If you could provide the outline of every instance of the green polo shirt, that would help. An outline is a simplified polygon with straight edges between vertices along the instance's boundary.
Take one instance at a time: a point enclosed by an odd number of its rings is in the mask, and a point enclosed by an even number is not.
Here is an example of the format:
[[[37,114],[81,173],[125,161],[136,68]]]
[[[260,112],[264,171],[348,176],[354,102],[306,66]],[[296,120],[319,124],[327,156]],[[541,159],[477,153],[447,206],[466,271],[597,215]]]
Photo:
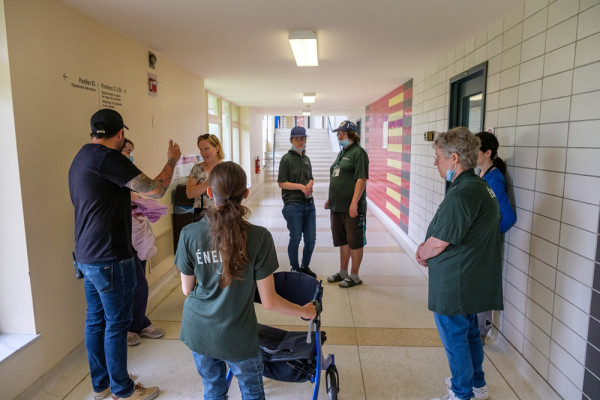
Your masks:
[[[291,148],[282,158],[279,165],[278,178],[277,183],[283,183],[288,182],[306,185],[313,179],[311,162],[304,152],[301,155]],[[282,189],[282,196],[284,203],[295,202],[305,202],[305,194],[299,190],[292,190]]]
[[[426,233],[426,239],[432,236],[449,244],[441,254],[428,260],[429,278],[429,295],[428,306],[431,311],[444,315],[460,315],[473,314],[484,311],[503,310],[501,242],[499,226],[500,214],[498,202],[494,194],[485,181],[476,176],[472,168],[461,173],[452,184],[431,222]]]
[[[210,234],[210,221],[206,217],[198,222],[185,226],[181,232],[174,263],[184,275],[195,275],[197,283],[185,301],[183,308],[180,339],[193,351],[211,358],[235,361],[244,360],[257,356],[259,352],[259,341],[257,331],[257,320],[254,307],[254,299],[257,286],[256,281],[266,278],[278,268],[277,255],[272,237],[269,231],[263,227],[250,224],[248,230],[248,238],[246,248],[249,261],[242,280],[234,280],[231,285],[223,289],[219,287],[219,277],[223,267],[220,252],[212,246]]]
[[[335,161],[330,168],[329,203],[330,210],[336,212],[348,212],[353,196],[356,183],[358,179],[368,179],[369,161],[367,153],[358,143],[353,143],[347,147],[341,150],[338,154]],[[366,201],[366,186],[358,202],[358,212],[362,214],[366,213],[367,204]]]

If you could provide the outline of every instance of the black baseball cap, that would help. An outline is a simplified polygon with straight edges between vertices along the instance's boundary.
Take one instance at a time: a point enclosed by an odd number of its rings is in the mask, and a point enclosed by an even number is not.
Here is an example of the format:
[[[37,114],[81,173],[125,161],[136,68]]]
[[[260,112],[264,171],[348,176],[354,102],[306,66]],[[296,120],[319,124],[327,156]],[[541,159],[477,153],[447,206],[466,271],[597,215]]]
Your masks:
[[[92,134],[97,137],[108,136],[114,134],[123,128],[128,129],[128,127],[124,124],[122,116],[117,111],[110,109],[101,109],[94,114],[91,118],[90,125],[91,123]]]
[[[338,128],[333,130],[333,132],[339,132],[337,131],[343,132],[347,132],[351,131],[356,132],[357,130],[357,126],[352,122],[348,120],[345,120],[340,124]]]

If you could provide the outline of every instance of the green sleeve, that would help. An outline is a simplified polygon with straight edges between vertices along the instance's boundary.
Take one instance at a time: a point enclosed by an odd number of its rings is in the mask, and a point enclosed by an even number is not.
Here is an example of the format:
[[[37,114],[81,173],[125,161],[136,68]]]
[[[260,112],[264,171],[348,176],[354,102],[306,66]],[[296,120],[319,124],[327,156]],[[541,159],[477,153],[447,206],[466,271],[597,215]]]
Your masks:
[[[438,239],[449,243],[453,245],[459,245],[463,240],[466,235],[473,224],[473,219],[475,215],[473,211],[478,207],[474,204],[471,204],[466,197],[461,197],[448,193],[446,197],[440,206],[436,214],[435,220],[435,224],[431,230],[429,235]]]
[[[179,269],[182,274],[186,275],[194,275],[194,262],[193,255],[188,249],[186,245],[186,234],[188,230],[184,227],[181,232],[177,249],[175,256],[175,263]]]
[[[355,180],[362,179],[368,179],[369,158],[365,151],[361,149],[356,158],[355,163],[355,169],[354,178]]]
[[[255,271],[255,280],[261,280],[266,278],[278,269],[279,266],[275,246],[271,233],[263,227],[263,231],[261,237],[256,259],[256,264],[254,265]]]
[[[282,157],[282,158],[279,165],[278,173],[278,177],[277,181],[278,183],[282,183],[289,182],[288,169],[288,165],[286,157],[287,154]]]

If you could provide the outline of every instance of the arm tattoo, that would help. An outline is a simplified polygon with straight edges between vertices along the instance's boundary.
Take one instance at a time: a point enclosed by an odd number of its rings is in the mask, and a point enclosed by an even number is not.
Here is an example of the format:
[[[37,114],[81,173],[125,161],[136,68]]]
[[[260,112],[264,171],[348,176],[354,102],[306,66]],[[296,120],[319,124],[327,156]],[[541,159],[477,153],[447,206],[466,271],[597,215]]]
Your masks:
[[[165,190],[162,186],[162,180],[153,180],[143,173],[141,173],[125,185],[132,190],[141,193],[146,194],[150,197],[161,197]],[[159,192],[153,195],[147,193],[157,190],[158,188]]]

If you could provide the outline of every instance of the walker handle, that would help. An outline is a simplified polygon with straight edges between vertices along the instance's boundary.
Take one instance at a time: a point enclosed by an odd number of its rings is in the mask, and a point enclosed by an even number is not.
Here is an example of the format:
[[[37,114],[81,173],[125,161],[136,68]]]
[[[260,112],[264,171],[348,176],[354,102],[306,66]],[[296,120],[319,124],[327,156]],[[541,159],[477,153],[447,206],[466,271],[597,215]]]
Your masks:
[[[312,336],[313,324],[313,320],[310,320],[309,325],[309,329],[307,333],[307,337],[306,341],[309,345],[312,341]]]

